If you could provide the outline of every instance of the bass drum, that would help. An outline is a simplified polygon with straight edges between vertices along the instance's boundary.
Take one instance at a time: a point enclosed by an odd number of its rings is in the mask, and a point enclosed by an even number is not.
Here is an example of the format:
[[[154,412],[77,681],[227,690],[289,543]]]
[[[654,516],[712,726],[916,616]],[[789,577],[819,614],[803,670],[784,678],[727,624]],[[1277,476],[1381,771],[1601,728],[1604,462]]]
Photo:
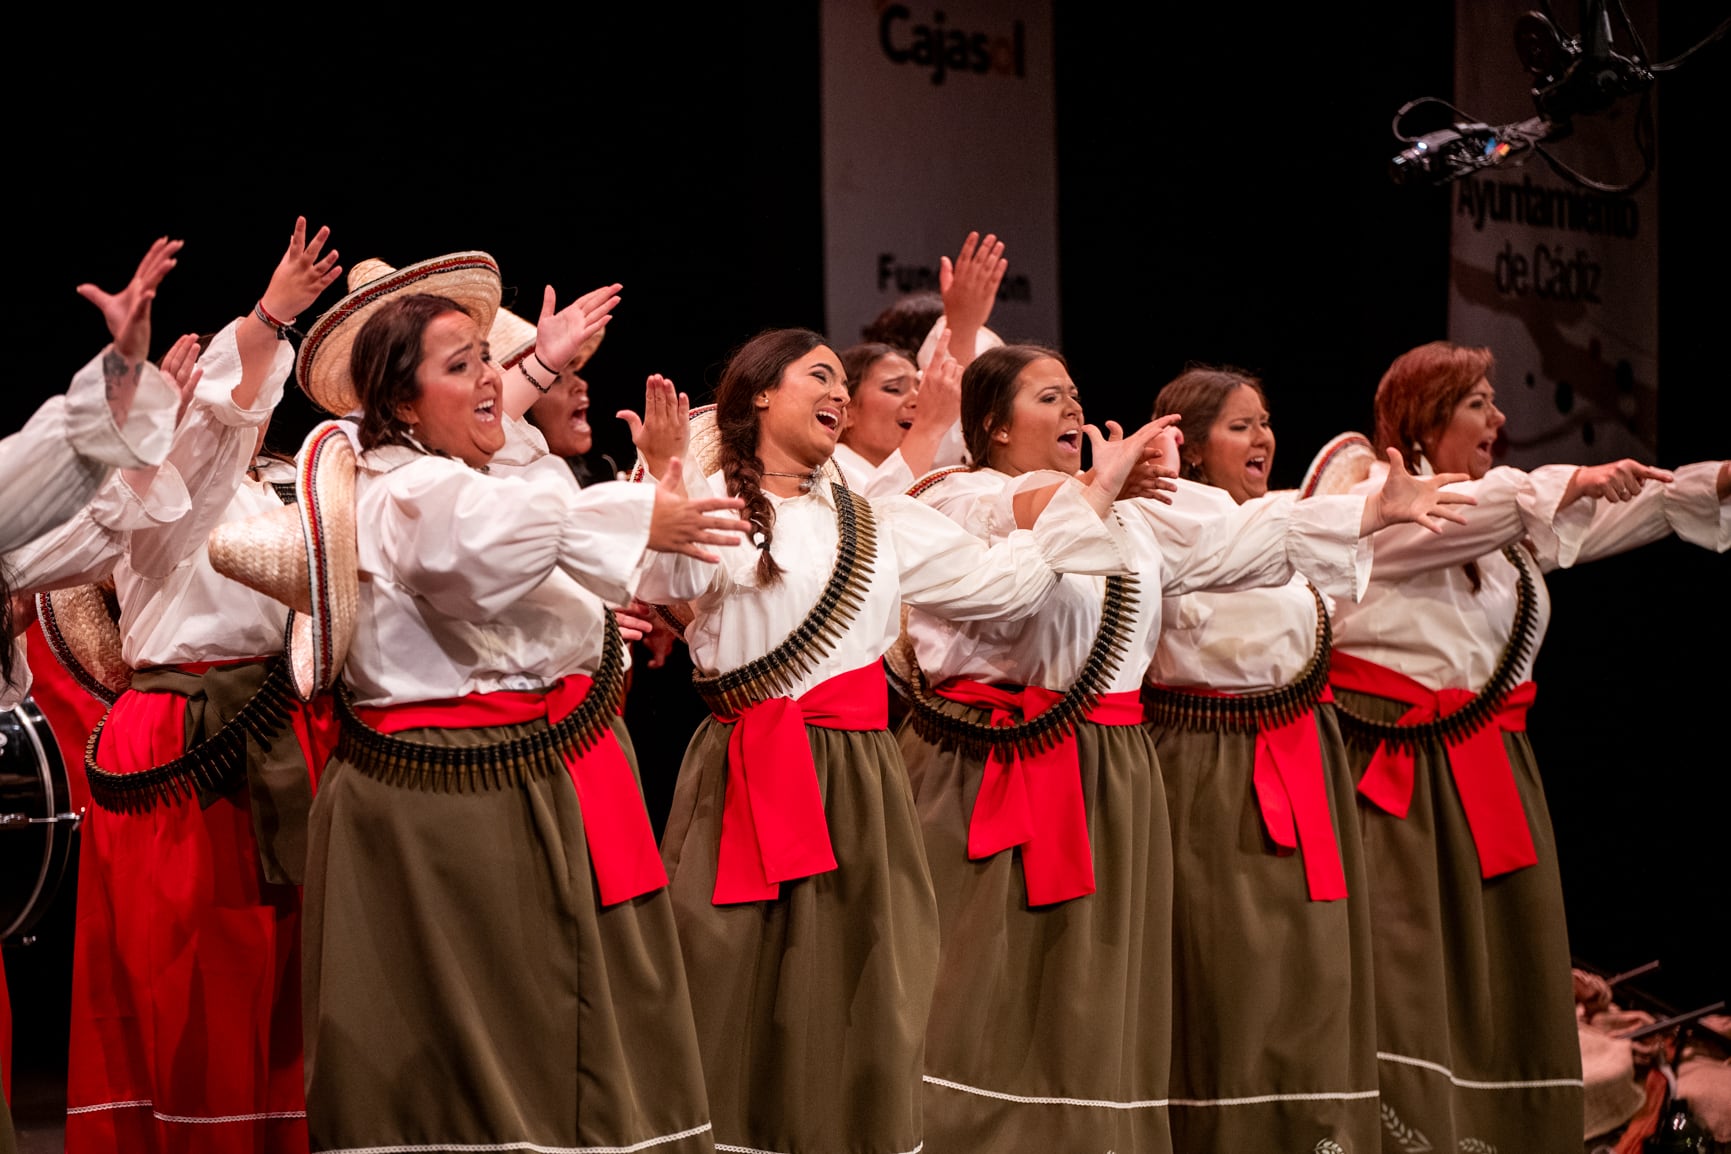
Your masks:
[[[28,943],[30,933],[55,899],[64,878],[74,835],[83,815],[71,812],[67,773],[50,726],[29,697],[10,711],[0,711],[0,940],[7,944]]]

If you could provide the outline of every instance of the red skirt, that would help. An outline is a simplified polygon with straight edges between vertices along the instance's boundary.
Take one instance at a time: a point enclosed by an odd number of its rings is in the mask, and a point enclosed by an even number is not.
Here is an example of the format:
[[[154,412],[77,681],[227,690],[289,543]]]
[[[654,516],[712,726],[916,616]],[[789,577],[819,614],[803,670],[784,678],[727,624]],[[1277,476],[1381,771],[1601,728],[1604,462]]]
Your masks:
[[[83,827],[75,936],[66,1147],[69,1152],[303,1152],[308,1149],[300,1041],[300,895],[298,887],[263,883],[247,789],[240,788],[203,806],[195,795],[163,798],[135,813],[91,807]],[[187,679],[194,693],[130,690],[115,703],[100,739],[96,762],[111,773],[137,772],[168,762],[185,751],[187,730],[210,732],[221,723],[187,674],[164,674]],[[224,668],[203,676],[223,677],[238,671]]]

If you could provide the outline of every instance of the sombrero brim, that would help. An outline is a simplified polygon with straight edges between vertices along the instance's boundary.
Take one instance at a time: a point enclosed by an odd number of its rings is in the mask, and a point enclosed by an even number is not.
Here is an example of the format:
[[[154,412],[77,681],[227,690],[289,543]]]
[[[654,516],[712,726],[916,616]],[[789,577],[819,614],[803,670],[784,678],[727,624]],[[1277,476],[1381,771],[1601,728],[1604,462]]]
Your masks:
[[[244,521],[227,523],[213,531],[208,548],[212,566],[221,573],[291,607],[284,645],[296,692],[305,701],[333,685],[353,639],[358,603],[358,553],[354,504],[356,458],[350,440],[339,422],[324,422],[309,437],[296,460],[296,505]]]
[[[1380,459],[1371,441],[1360,433],[1345,432],[1330,440],[1315,457],[1306,472],[1300,490],[1300,498],[1322,495],[1344,494],[1368,476],[1372,465]]]
[[[36,600],[39,622],[51,652],[81,688],[106,704],[111,704],[129,687],[133,671],[122,658],[122,638],[101,585],[89,584],[38,594]]]
[[[359,285],[315,322],[301,344],[296,365],[296,378],[315,404],[339,417],[354,411],[360,403],[350,371],[350,353],[355,339],[369,318],[390,299],[403,292],[426,293],[448,297],[460,303],[484,329],[491,331],[501,298],[501,277],[496,261],[485,252],[471,251],[447,255],[398,268]]]

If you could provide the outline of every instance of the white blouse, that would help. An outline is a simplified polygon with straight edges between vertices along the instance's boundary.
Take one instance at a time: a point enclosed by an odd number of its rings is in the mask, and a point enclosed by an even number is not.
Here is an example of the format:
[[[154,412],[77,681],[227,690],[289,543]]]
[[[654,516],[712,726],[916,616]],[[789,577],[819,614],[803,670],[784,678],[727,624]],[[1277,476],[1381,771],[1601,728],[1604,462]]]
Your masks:
[[[67,394],[48,400],[20,431],[0,440],[0,553],[7,553],[66,520],[84,504],[116,468],[136,468],[160,464],[168,452],[179,407],[179,394],[151,363],[143,364],[134,400],[124,425],[117,426],[107,401],[102,362],[106,349],[76,373]]]
[[[122,657],[133,668],[191,662],[236,660],[275,654],[283,648],[286,607],[217,573],[210,565],[206,546],[211,529],[223,521],[244,519],[281,507],[281,500],[267,482],[246,477],[262,434],[292,372],[293,348],[279,341],[265,380],[250,408],[241,408],[231,395],[241,380],[242,370],[233,321],[215,336],[199,363],[204,372],[192,402],[177,429],[169,460],[191,494],[191,510],[174,521],[129,531],[124,556],[113,570],[121,610]]]
[[[1239,505],[1221,489],[1180,480],[1171,505],[1148,499],[1122,500],[1115,506],[1129,542],[1140,588],[1128,655],[1103,691],[1138,689],[1160,638],[1165,598],[1183,598],[1204,589],[1238,589],[1264,593],[1303,572],[1323,586],[1350,597],[1366,584],[1370,566],[1370,547],[1358,537],[1364,506],[1363,497],[1332,497],[1299,502],[1292,493],[1275,494]],[[984,621],[958,625],[910,611],[908,627],[922,669],[933,685],[953,677],[1067,690],[1079,676],[1101,619],[1104,579],[1069,574],[1058,582],[1026,624]],[[1022,489],[1050,483],[1059,474],[1031,473],[1013,477],[985,469],[949,476],[922,497],[982,540],[996,540],[1014,525],[1013,496]],[[1251,649],[1264,643],[1260,626],[1238,642]]]
[[[568,674],[591,674],[598,666],[609,609],[631,597],[650,555],[646,545],[655,492],[647,485],[607,482],[580,489],[563,459],[545,454],[545,444],[526,421],[507,419],[507,444],[483,473],[456,460],[401,446],[385,446],[359,454],[356,489],[360,582],[356,631],[342,675],[362,706],[452,698],[478,692],[539,689]],[[678,600],[694,596],[707,584],[707,566],[681,557],[688,565],[669,565]]]
[[[838,442],[832,458],[840,470],[848,486],[856,492],[871,498],[905,493],[917,478],[899,448],[875,466],[846,444]],[[967,457],[960,429],[960,422],[955,422],[945,433],[938,445],[932,466],[934,470],[965,463]]]
[[[1397,526],[1374,535],[1375,569],[1371,586],[1356,605],[1341,605],[1334,620],[1335,647],[1402,672],[1432,689],[1455,688],[1478,692],[1488,681],[1511,636],[1517,600],[1517,572],[1500,551],[1505,545],[1527,541],[1527,560],[1538,574],[1631,549],[1675,532],[1688,541],[1723,552],[1731,543],[1731,516],[1715,494],[1716,461],[1675,469],[1676,480],[1668,485],[1647,482],[1633,501],[1614,503],[1582,498],[1559,512],[1557,507],[1576,466],[1546,465],[1528,472],[1499,466],[1480,480],[1453,487],[1472,492],[1480,503],[1465,510],[1467,525],[1446,524],[1441,534],[1430,534],[1414,526]],[[1535,580],[1535,643],[1516,680],[1528,679],[1551,614],[1548,593],[1542,578]],[[1355,492],[1378,486],[1386,466],[1378,465]],[[1476,560],[1482,586],[1475,594],[1464,564]]]
[[[899,636],[902,603],[954,620],[1023,620],[1039,608],[1061,572],[1111,574],[1125,571],[1129,557],[1124,531],[1115,520],[1102,521],[1087,504],[1079,485],[1072,482],[1061,490],[1033,530],[1013,531],[991,547],[939,513],[904,495],[871,499],[877,548],[859,610],[834,647],[788,690],[795,698],[828,678],[879,661]],[[837,513],[828,484],[791,499],[769,496],[776,513],[770,553],[784,570],[779,583],[765,588],[758,583],[758,547],[745,542],[718,550],[723,559],[707,589],[692,605],[695,617],[685,632],[695,666],[706,673],[729,672],[772,650],[802,622],[831,577],[838,549]],[[640,595],[656,602],[676,599],[653,567]],[[713,493],[726,491],[720,474],[707,479]]]

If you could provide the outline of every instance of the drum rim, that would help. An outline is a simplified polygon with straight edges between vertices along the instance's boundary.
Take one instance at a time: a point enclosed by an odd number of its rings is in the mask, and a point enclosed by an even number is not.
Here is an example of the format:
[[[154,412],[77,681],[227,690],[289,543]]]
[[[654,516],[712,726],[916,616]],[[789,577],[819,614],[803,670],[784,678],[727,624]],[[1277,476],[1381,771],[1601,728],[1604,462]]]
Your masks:
[[[43,786],[46,812],[43,816],[51,816],[61,811],[61,802],[56,796],[55,784],[49,771],[49,757],[60,760],[58,746],[44,744],[39,728],[47,728],[46,718],[30,698],[26,697],[11,710],[37,752],[36,765]],[[0,942],[8,940],[30,928],[41,915],[38,906],[46,889],[56,856],[54,831],[51,827],[46,833],[42,858],[35,884],[13,922],[0,930]]]

